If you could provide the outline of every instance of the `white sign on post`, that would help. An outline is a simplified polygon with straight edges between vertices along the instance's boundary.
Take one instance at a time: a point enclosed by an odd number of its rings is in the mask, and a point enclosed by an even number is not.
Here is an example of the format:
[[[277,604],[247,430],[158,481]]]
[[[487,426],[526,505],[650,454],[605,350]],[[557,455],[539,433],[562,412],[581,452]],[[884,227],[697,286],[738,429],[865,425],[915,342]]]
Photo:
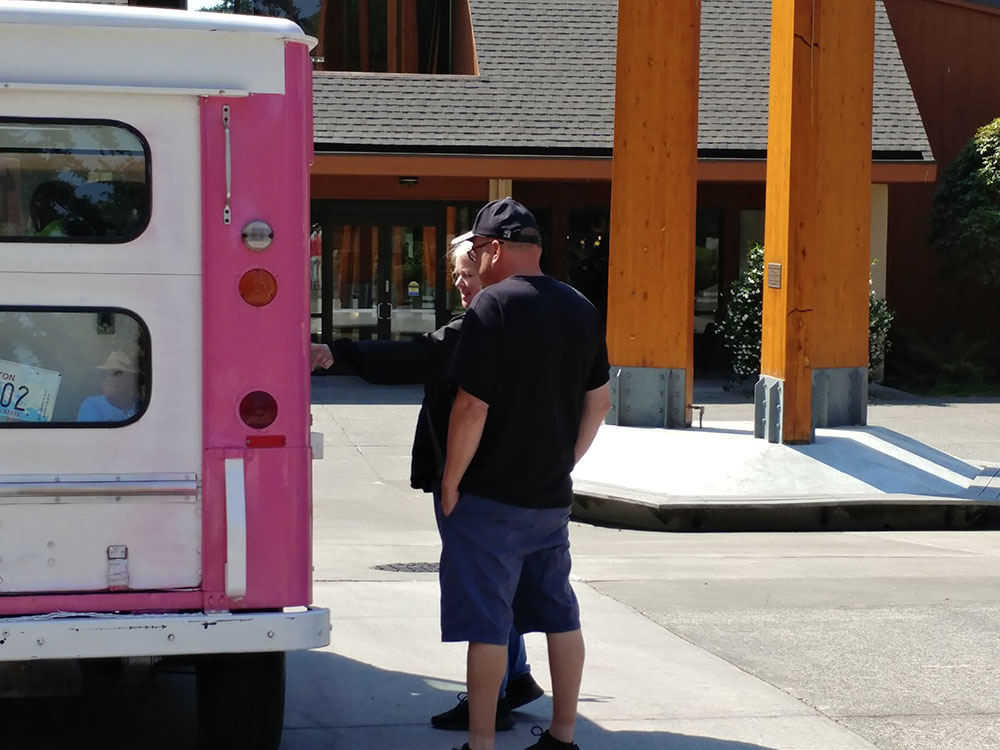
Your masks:
[[[51,420],[57,393],[61,380],[61,373],[4,360],[0,360],[0,420],[7,421],[14,420],[18,421],[47,422]]]

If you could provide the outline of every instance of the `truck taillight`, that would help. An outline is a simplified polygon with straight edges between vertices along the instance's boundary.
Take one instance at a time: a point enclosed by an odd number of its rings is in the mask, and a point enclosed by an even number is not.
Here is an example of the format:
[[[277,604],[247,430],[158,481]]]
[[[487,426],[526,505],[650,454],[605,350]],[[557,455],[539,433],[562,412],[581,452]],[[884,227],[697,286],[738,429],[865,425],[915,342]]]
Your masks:
[[[265,306],[273,300],[277,292],[277,283],[275,277],[266,270],[258,268],[247,271],[241,278],[239,284],[240,295],[248,304],[258,307]]]
[[[264,429],[273,423],[277,416],[278,406],[273,396],[265,391],[254,391],[249,393],[241,400],[239,410],[240,416],[246,425],[255,429]]]

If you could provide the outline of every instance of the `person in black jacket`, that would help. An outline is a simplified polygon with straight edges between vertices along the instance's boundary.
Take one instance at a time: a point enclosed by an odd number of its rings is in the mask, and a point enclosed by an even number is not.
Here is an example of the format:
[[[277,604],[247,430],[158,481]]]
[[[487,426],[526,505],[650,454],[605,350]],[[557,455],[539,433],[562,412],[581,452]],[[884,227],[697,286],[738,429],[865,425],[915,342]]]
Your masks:
[[[444,468],[448,426],[451,408],[457,389],[448,376],[451,360],[459,339],[464,316],[463,312],[435,331],[410,340],[357,342],[347,338],[335,340],[330,348],[333,361],[345,365],[366,381],[377,384],[424,383],[424,394],[414,436],[411,466],[411,487],[431,494],[439,484]],[[526,658],[523,637],[515,630],[511,630],[508,647],[508,671],[497,706],[496,729],[510,729],[515,725],[509,712],[540,697],[545,693],[532,676]],[[466,309],[482,287],[476,265],[469,257],[471,232],[453,239],[449,255],[452,269],[452,281],[460,293],[462,307]],[[431,717],[434,728],[467,731],[469,718],[468,704],[464,694],[459,694],[459,702],[454,708]]]

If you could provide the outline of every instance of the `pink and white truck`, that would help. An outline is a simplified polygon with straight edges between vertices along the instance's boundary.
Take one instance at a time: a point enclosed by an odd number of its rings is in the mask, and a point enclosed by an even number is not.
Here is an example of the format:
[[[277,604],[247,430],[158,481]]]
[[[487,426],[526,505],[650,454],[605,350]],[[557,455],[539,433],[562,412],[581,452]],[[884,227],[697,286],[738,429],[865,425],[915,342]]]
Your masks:
[[[280,741],[284,700],[284,652],[329,644],[330,612],[312,605],[308,263],[308,169],[312,154],[310,38],[291,22],[280,19],[65,3],[0,0],[0,697],[25,694],[35,667],[70,664],[85,679],[94,672],[139,674],[177,661],[195,664],[200,740],[206,746],[276,748]]]

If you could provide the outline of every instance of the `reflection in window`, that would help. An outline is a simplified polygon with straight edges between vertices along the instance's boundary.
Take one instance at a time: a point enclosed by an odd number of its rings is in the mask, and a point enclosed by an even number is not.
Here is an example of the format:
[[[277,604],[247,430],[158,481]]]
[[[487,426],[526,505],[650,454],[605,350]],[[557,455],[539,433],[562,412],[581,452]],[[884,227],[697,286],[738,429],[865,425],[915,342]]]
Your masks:
[[[97,122],[17,121],[0,118],[0,241],[37,242],[125,242],[138,237],[149,221],[148,146],[135,131],[123,125]]]
[[[307,35],[318,36],[319,32],[319,23],[321,16],[321,0],[222,0],[214,5],[203,5],[200,10],[210,12],[215,12],[265,16],[286,18],[296,23]]]
[[[606,317],[608,292],[609,212],[605,209],[592,209],[570,211],[568,245],[569,252],[568,271],[568,282],[590,300],[601,313],[602,317]]]
[[[703,333],[714,328],[717,318],[719,303],[719,283],[720,249],[723,215],[722,209],[698,208],[696,216],[695,281],[695,333]]]
[[[146,328],[138,318],[124,311],[106,309],[65,310],[11,309],[0,309],[0,427],[81,424],[106,427],[131,422],[144,411],[149,398],[149,343]]]
[[[407,226],[392,226],[392,284],[390,301],[393,307],[392,318],[392,339],[407,338],[413,335],[433,332],[436,327],[436,310],[437,229],[433,226]]]

